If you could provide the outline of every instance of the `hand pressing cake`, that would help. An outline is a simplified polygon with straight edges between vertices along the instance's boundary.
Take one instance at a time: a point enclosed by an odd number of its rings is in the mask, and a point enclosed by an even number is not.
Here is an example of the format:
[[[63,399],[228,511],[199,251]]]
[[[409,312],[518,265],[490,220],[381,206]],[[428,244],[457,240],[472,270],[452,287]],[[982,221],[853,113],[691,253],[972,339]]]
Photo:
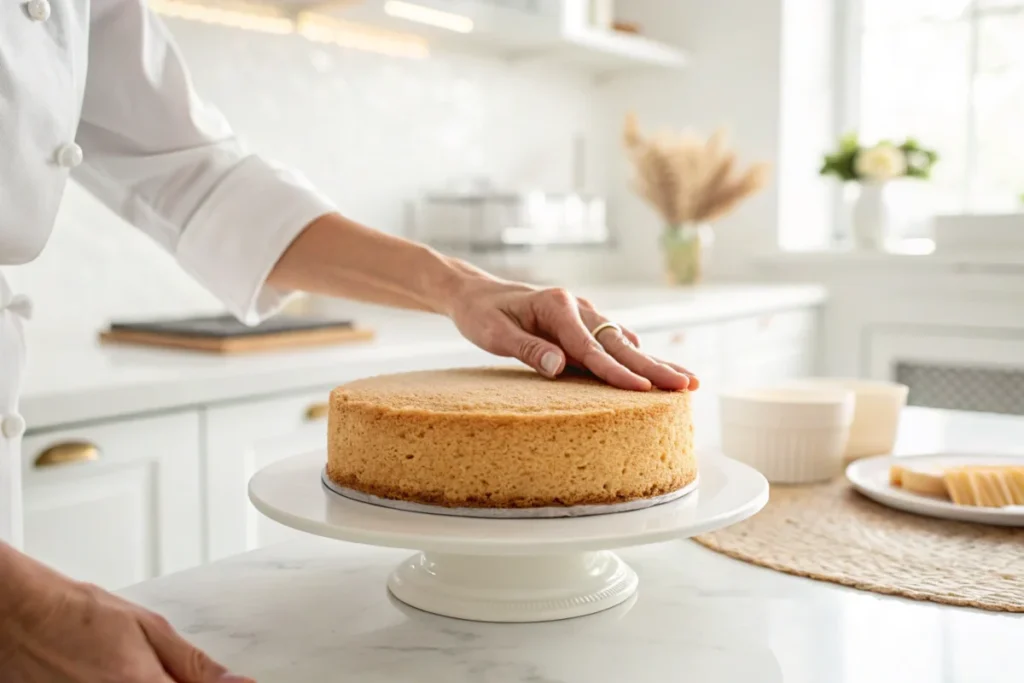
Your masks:
[[[387,375],[355,381],[333,390],[330,400],[327,475],[336,485],[381,498],[446,507],[517,508],[614,504],[667,495],[696,480],[689,392],[636,392],[620,390],[588,377],[567,374],[552,382],[527,369],[460,369]]]

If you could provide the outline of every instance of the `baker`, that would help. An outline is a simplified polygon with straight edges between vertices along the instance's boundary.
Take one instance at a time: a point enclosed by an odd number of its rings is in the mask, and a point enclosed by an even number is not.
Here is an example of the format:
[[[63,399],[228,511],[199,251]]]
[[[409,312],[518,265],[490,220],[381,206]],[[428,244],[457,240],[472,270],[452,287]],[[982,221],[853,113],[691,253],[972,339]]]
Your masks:
[[[220,115],[198,97],[166,29],[141,0],[9,0],[0,4],[0,268],[35,260],[48,241],[65,185],[69,176],[175,256],[183,268],[219,298],[234,315],[253,324],[274,313],[292,293],[299,290],[448,315],[468,339],[493,354],[517,358],[548,377],[556,377],[568,363],[579,364],[611,384],[630,390],[696,388],[696,380],[680,367],[650,359],[638,350],[636,336],[605,319],[588,303],[558,289],[542,289],[498,279],[419,244],[377,232],[345,218],[297,173],[280,167],[244,149]],[[241,680],[182,639],[164,619],[97,588],[63,577],[21,553],[20,441],[27,425],[18,413],[18,390],[25,357],[24,330],[33,310],[27,295],[10,291],[0,269],[0,679],[7,683],[51,682],[188,683]]]

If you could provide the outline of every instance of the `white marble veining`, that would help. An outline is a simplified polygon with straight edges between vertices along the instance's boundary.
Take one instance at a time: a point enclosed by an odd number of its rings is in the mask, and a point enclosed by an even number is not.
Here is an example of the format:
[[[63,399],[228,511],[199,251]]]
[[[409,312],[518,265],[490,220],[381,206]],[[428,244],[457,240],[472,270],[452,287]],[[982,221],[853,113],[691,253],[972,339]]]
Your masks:
[[[195,642],[238,671],[256,676],[259,683],[319,681],[478,683],[609,683],[676,680],[706,683],[1005,683],[1011,671],[1020,671],[1019,649],[1024,635],[1024,617],[946,607],[865,593],[752,567],[681,540],[620,553],[640,575],[640,592],[633,602],[595,616],[548,624],[500,625],[465,622],[427,615],[398,604],[385,593],[384,579],[406,553],[312,539],[276,547],[128,589],[127,596],[163,613]]]
[[[479,683],[600,683],[684,681],[708,683],[1009,683],[1023,676],[1024,616],[945,606],[874,594],[791,576],[732,560],[684,540],[620,552],[641,577],[637,599],[605,613],[574,620],[542,624],[502,625],[457,621],[418,612],[393,601],[383,588],[388,574],[407,553],[312,538],[262,550],[130,588],[123,595],[161,612],[196,643],[234,669],[256,677],[260,683],[320,681]],[[1024,418],[911,410],[902,426],[899,451],[920,452],[938,449],[1024,451]]]
[[[425,359],[433,358],[442,365],[495,363],[495,359],[465,341],[448,320],[439,316],[366,307],[340,301],[333,304],[333,312],[374,328],[379,335],[373,342],[284,352],[233,356],[101,345],[96,340],[94,330],[59,333],[29,329],[29,358],[21,409],[31,429],[90,420],[296,390],[321,389],[374,372],[394,372],[422,367]],[[721,285],[682,289],[624,286],[580,290],[611,318],[640,331],[704,323],[730,318],[817,305],[825,299],[824,289],[816,286]]]

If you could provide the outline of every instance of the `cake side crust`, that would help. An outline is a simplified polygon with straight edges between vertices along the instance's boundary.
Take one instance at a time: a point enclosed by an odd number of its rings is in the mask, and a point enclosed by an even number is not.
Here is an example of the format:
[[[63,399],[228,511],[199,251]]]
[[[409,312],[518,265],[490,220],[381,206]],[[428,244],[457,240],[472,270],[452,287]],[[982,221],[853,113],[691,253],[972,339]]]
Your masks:
[[[494,498],[483,498],[471,495],[461,500],[451,500],[443,490],[408,492],[392,486],[367,484],[357,481],[354,477],[333,473],[329,464],[326,472],[331,480],[340,486],[379,498],[449,508],[514,509],[558,507],[567,507],[589,505],[612,505],[659,497],[679,490],[696,480],[697,472],[695,467],[667,485],[653,486],[647,490],[628,494],[606,495],[594,494],[582,496],[563,496],[552,498],[525,497],[502,499]]]
[[[697,474],[688,392],[664,396],[660,403],[575,414],[483,415],[405,410],[332,396],[328,436],[328,477],[341,486],[383,498],[447,507],[516,508],[614,504],[669,494],[693,482]]]

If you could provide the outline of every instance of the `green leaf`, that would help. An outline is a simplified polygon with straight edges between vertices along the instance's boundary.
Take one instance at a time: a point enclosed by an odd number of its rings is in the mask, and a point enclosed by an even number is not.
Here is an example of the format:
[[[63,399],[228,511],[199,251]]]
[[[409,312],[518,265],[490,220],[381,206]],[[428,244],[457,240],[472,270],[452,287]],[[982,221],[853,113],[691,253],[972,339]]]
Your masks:
[[[839,148],[841,152],[848,152],[846,153],[855,152],[859,147],[859,139],[857,131],[850,131],[840,137],[839,144]]]

